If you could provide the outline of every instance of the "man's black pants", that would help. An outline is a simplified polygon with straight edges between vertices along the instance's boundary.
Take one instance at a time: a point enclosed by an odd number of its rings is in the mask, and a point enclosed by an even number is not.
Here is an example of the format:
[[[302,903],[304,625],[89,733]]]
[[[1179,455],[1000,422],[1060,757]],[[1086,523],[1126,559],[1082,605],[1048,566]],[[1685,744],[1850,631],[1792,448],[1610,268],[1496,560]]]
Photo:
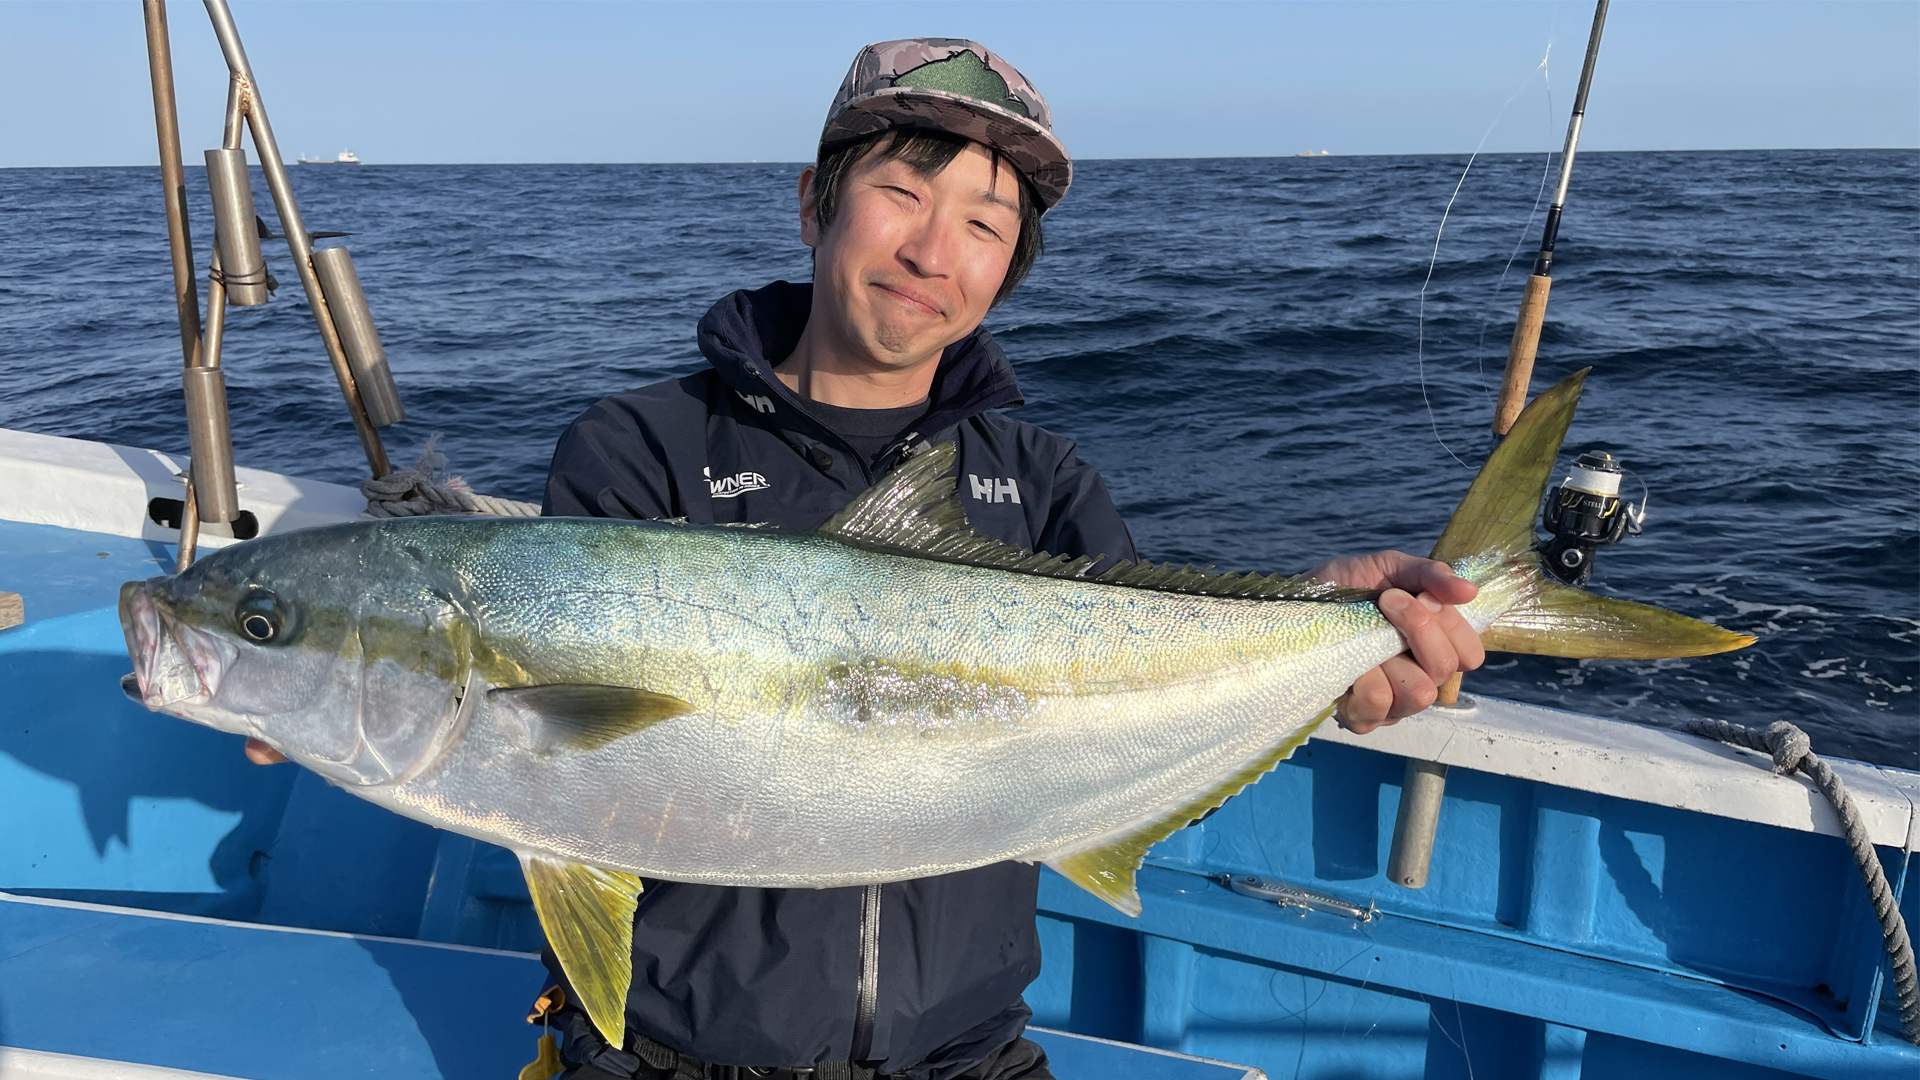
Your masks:
[[[1044,1050],[1036,1043],[1021,1037],[1001,1047],[979,1064],[956,1076],[951,1080],[1054,1080]],[[677,1068],[664,1070],[654,1068],[642,1062],[631,1080],[811,1080],[807,1072],[783,1069],[761,1070],[696,1064],[683,1059]],[[584,1063],[568,1069],[557,1080],[629,1080]],[[874,1080],[888,1080],[883,1076]]]

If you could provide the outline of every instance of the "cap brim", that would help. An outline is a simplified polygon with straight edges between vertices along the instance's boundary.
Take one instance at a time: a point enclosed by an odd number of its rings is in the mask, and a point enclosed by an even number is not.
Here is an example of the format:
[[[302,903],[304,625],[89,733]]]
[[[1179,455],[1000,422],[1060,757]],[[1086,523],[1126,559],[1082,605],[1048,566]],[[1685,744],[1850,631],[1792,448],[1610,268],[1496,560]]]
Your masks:
[[[922,127],[951,132],[997,150],[1033,184],[1044,210],[1056,205],[1065,195],[1072,181],[1072,162],[1063,145],[1052,133],[1031,119],[975,99],[944,91],[915,87],[888,87],[847,102],[823,131],[821,141],[824,147],[898,127]]]

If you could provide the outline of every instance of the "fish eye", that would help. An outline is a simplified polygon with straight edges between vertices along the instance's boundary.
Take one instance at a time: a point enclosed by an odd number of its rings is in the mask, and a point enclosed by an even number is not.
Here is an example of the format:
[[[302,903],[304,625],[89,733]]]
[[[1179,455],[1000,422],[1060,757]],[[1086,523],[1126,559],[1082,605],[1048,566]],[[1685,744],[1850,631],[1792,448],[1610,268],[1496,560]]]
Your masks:
[[[283,637],[286,621],[283,605],[275,595],[262,589],[248,594],[236,607],[234,618],[240,633],[255,643],[270,644]]]

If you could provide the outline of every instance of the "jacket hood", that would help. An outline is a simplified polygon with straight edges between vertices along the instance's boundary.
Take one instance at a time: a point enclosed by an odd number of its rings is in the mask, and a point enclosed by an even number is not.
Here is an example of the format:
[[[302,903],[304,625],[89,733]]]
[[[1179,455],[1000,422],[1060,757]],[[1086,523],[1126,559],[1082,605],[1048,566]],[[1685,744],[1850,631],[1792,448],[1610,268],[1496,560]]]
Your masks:
[[[809,318],[813,285],[777,281],[760,289],[732,292],[714,305],[698,323],[698,347],[722,379],[757,411],[784,427],[799,425],[830,435],[830,431],[807,409],[807,403],[774,375],[773,366],[793,353]],[[930,389],[929,412],[917,427],[922,433],[940,432],[986,410],[1016,407],[1024,403],[1012,367],[1003,350],[983,327],[945,348]]]

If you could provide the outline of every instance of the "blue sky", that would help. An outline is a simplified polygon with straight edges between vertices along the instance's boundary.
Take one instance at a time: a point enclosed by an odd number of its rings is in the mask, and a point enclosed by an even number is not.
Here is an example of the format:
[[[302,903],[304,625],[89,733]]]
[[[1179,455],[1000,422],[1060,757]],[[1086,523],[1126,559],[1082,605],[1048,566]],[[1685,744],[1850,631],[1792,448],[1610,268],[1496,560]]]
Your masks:
[[[1471,151],[1497,119],[1488,150],[1536,150],[1559,144],[1593,7],[1583,0],[1266,3],[665,3],[237,2],[234,9],[284,150],[291,156],[353,149],[370,162],[593,162],[799,160],[810,158],[825,109],[856,48],[870,40],[929,34],[979,38],[1021,67],[1053,104],[1058,131],[1077,157],[1289,155],[1309,148],[1351,154]],[[1920,146],[1920,2],[1617,0],[1610,17],[1582,147],[1593,150]],[[0,166],[146,164],[156,159],[138,4],[3,0],[0,24]],[[225,76],[201,4],[176,0],[171,16],[187,158],[218,142]],[[1550,42],[1551,109],[1537,67]]]

